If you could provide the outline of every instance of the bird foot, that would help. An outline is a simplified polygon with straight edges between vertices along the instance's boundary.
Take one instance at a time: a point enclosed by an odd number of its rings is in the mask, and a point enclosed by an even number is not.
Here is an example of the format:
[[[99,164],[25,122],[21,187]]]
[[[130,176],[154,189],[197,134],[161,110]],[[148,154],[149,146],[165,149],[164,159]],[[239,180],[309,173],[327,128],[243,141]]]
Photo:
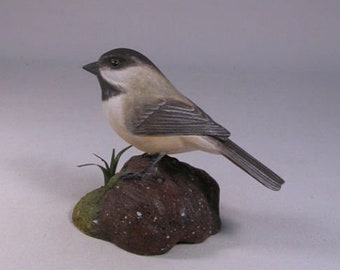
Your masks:
[[[159,174],[155,173],[151,173],[146,171],[139,171],[141,172],[127,173],[124,174],[119,177],[120,180],[131,180],[135,179],[142,180],[150,180],[148,179],[162,183],[164,182],[164,177]]]

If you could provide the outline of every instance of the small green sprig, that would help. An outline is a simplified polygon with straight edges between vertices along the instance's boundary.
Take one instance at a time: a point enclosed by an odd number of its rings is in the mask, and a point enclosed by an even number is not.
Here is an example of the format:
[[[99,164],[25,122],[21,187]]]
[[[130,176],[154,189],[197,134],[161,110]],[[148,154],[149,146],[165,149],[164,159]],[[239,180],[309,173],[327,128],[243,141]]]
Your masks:
[[[78,167],[92,166],[96,166],[100,168],[103,173],[104,179],[104,185],[106,186],[109,182],[112,177],[115,176],[117,167],[119,160],[125,151],[126,151],[133,146],[131,145],[121,150],[117,155],[116,157],[115,153],[115,149],[113,149],[111,157],[110,165],[101,157],[96,154],[92,154],[96,157],[101,160],[104,164],[104,166],[94,163],[90,163],[78,165]]]

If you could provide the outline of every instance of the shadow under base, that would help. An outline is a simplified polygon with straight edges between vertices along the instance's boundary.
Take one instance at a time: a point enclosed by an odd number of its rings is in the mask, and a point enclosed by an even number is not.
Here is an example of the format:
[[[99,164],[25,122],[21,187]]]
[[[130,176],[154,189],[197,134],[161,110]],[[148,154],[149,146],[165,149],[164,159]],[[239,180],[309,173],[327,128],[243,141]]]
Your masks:
[[[146,154],[132,157],[123,167],[121,171],[113,177],[107,185],[99,188],[87,194],[78,202],[73,211],[72,219],[75,226],[87,235],[109,241],[121,248],[132,253],[143,255],[156,255],[165,253],[178,243],[199,243],[220,230],[221,223],[219,215],[219,187],[215,180],[202,170],[198,169],[169,156],[165,156],[154,166],[149,169],[147,174],[141,178],[134,175],[151,165],[152,158]]]

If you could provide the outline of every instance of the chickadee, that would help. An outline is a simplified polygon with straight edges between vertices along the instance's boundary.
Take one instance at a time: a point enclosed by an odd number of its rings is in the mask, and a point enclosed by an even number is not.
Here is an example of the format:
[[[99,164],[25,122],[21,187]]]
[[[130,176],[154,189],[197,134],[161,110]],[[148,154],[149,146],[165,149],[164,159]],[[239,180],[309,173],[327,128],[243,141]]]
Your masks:
[[[117,134],[130,144],[144,152],[152,154],[158,153],[160,159],[164,154],[169,154],[200,150],[211,153],[223,155],[269,189],[279,190],[284,180],[229,139],[230,132],[216,122],[192,101],[179,92],[163,74],[147,57],[136,51],[124,48],[118,48],[105,53],[95,62],[88,64],[82,67],[87,71],[97,76],[101,88],[103,111],[110,124]]]

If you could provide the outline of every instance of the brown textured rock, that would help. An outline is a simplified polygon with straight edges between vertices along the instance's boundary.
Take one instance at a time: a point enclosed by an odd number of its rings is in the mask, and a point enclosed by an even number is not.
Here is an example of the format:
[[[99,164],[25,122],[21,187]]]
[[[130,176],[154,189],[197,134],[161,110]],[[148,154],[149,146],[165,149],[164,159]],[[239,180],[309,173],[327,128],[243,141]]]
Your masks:
[[[127,176],[123,175],[140,171],[147,167],[151,162],[151,158],[144,154],[130,159],[124,166],[120,173],[106,186],[92,192],[86,195],[77,205],[74,210],[73,219],[76,226],[89,235],[109,241],[130,252],[145,255],[163,254],[169,250],[176,244],[181,242],[192,243],[199,243],[220,230],[219,205],[219,188],[217,183],[204,171],[194,168],[173,158],[166,156],[149,170],[150,177],[137,178],[132,175]],[[99,196],[94,196],[93,192]]]

